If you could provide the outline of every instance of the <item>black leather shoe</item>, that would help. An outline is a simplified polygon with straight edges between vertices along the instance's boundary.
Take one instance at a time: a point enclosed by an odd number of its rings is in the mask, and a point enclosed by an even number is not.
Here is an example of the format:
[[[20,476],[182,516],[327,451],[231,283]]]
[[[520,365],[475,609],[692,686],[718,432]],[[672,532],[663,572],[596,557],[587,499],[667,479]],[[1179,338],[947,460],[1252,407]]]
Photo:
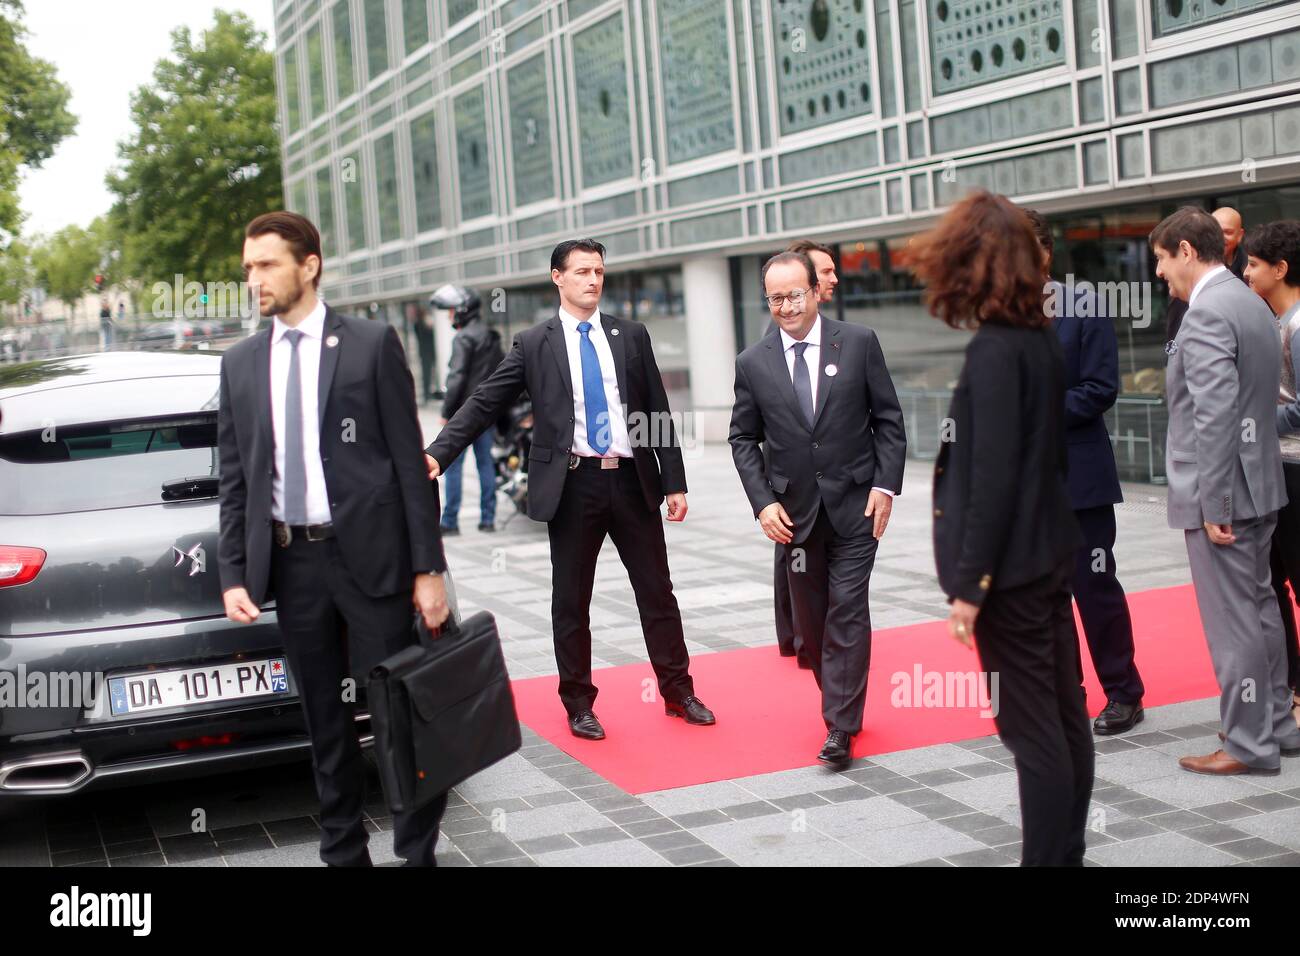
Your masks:
[[[440,532],[443,537],[459,535],[460,531],[458,527],[454,527],[440,526]]]
[[[496,531],[494,524],[478,524],[478,531],[486,533],[492,533]]]
[[[600,740],[605,738],[605,733],[602,726],[592,711],[588,710],[569,717],[569,724],[571,732],[576,737],[593,740]]]
[[[665,701],[665,712],[668,717],[683,717],[688,724],[699,725],[713,725],[717,721],[714,715],[696,696],[689,696],[680,701]]]
[[[1113,700],[1108,700],[1107,705],[1094,721],[1093,730],[1096,735],[1111,735],[1123,733],[1132,729],[1145,718],[1141,704],[1126,704]]]
[[[801,669],[813,670],[812,664],[808,657],[807,657],[800,651],[797,656],[797,666]]]
[[[793,648],[787,649],[783,647],[779,647],[779,656],[784,658],[795,657],[797,652]]]
[[[817,758],[820,762],[835,767],[841,767],[851,762],[852,742],[852,737],[846,732],[838,730],[831,730],[822,749]]]

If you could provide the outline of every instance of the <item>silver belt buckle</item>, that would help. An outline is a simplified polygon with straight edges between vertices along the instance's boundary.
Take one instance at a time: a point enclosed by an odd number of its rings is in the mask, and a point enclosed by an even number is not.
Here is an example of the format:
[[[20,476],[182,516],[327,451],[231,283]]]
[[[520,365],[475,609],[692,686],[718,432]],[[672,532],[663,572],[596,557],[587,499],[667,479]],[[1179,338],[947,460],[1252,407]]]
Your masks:
[[[618,469],[620,461],[616,456],[611,458],[600,458],[601,464],[600,463],[601,470],[605,470]]]
[[[292,532],[289,526],[283,523],[278,523],[274,526],[274,530],[277,544],[281,547],[286,548],[290,545],[292,538]]]
[[[320,526],[307,525],[304,527],[306,540],[314,542],[326,540],[329,535],[326,535],[319,537],[313,534],[313,527],[318,527]]]

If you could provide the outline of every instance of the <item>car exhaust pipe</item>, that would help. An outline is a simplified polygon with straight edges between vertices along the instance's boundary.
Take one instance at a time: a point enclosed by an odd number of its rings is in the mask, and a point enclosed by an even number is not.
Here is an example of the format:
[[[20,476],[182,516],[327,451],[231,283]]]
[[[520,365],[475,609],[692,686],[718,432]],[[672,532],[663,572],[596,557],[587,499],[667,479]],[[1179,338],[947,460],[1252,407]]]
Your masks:
[[[92,774],[92,767],[89,760],[80,751],[23,758],[0,764],[0,792],[21,792],[40,791],[50,793],[67,793],[78,789]]]

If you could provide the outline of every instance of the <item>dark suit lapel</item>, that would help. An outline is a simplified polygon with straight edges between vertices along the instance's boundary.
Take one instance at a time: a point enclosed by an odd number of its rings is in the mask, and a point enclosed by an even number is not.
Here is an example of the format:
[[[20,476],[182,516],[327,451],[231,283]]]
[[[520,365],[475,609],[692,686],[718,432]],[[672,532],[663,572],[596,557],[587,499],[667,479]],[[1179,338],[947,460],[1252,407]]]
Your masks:
[[[602,330],[604,331],[613,356],[617,383],[620,396],[625,404],[628,400],[626,373],[626,354],[624,341],[627,336],[626,332],[615,318],[601,313]]]
[[[546,326],[547,331],[546,338],[554,358],[559,368],[563,380],[568,390],[570,399],[574,399],[574,389],[562,323],[557,314],[549,320]]]
[[[786,361],[784,350],[784,341],[779,333],[763,339],[768,368],[778,393],[784,397],[796,422],[807,430],[811,430],[803,412],[800,408],[794,390],[793,382]]]
[[[814,430],[819,421],[838,373],[841,363],[839,335],[841,329],[832,326],[823,317],[821,342],[819,350],[820,356],[820,367],[813,425]],[[837,375],[827,375],[827,366],[835,366]]]
[[[335,312],[327,307],[321,346],[318,389],[318,427],[323,429],[327,401],[343,344],[343,322]],[[332,347],[329,343],[332,338],[335,343]]]
[[[267,329],[258,332],[253,347],[254,409],[256,416],[256,427],[269,448],[274,449],[270,367],[270,342],[274,325],[270,325]]]

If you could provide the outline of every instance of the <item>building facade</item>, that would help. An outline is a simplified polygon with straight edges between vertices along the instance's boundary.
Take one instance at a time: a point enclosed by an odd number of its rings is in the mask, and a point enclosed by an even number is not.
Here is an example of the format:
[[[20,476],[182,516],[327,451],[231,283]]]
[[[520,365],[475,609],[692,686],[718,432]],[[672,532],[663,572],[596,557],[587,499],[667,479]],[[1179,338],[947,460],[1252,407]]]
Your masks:
[[[335,305],[405,326],[426,309],[429,291],[448,281],[476,287],[506,338],[556,308],[548,273],[550,249],[562,238],[591,234],[610,248],[604,309],[648,324],[675,407],[695,412],[698,436],[725,438],[735,355],[769,327],[757,275],[762,259],[795,238],[810,236],[836,248],[842,282],[830,314],[876,328],[905,405],[913,454],[931,457],[966,338],[928,317],[907,267],[907,240],[971,187],[985,186],[1049,214],[1058,239],[1057,273],[1093,282],[1133,283],[1113,317],[1121,344],[1122,394],[1109,422],[1123,473],[1133,480],[1163,480],[1164,284],[1156,282],[1145,236],[1162,216],[1184,202],[1237,206],[1249,226],[1266,218],[1300,217],[1300,1],[1227,0],[276,0],[276,41],[287,207],[311,216],[322,228],[326,257],[324,296]]]

